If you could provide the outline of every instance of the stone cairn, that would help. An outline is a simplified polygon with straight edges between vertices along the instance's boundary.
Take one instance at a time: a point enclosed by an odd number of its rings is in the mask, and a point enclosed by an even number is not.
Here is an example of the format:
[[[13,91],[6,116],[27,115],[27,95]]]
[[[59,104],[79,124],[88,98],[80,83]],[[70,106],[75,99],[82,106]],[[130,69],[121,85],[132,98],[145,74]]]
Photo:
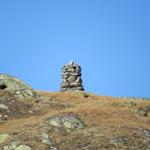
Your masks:
[[[70,61],[68,64],[63,66],[62,69],[62,79],[61,90],[62,92],[69,91],[67,92],[72,91],[84,91],[83,84],[82,86],[81,71],[81,67],[78,65],[73,62],[75,61]]]

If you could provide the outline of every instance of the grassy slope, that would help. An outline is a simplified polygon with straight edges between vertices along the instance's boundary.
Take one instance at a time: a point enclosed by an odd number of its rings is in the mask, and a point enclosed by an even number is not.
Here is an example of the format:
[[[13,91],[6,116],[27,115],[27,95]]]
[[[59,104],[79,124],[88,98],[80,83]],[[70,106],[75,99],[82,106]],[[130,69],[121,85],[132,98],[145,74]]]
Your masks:
[[[145,146],[147,145],[147,140],[144,146],[144,141],[142,137],[142,133],[140,133],[140,129],[150,130],[150,115],[148,112],[147,116],[141,116],[138,112],[138,110],[146,106],[150,106],[150,101],[115,98],[103,96],[97,96],[90,94],[61,93],[37,92],[48,99],[37,103],[33,101],[16,100],[16,104],[17,108],[23,106],[21,109],[13,113],[13,108],[12,113],[8,119],[8,120],[0,124],[0,133],[8,133],[19,138],[22,142],[31,146],[33,150],[46,150],[47,146],[41,144],[38,138],[41,132],[47,130],[52,140],[58,148],[60,150],[83,150],[116,149],[144,149],[149,149]],[[78,115],[82,120],[86,126],[85,128],[80,130],[69,132],[62,132],[64,131],[57,132],[52,128],[48,128],[44,126],[45,121],[48,117],[68,113],[73,113]],[[128,137],[128,144],[110,144],[111,139],[115,137]]]

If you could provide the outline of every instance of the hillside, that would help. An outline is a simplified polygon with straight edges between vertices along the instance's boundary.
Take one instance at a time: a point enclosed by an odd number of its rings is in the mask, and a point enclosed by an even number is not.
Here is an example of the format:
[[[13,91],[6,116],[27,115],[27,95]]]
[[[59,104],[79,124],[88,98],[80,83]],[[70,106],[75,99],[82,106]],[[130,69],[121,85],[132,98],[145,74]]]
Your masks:
[[[35,98],[29,99],[18,99],[12,94],[6,91],[0,89],[0,150],[150,150],[150,101],[146,100],[128,98],[124,99],[104,96],[97,96],[93,94],[80,92],[76,93],[62,93],[64,92],[53,93],[41,91],[37,91],[38,95],[42,95],[39,99]]]

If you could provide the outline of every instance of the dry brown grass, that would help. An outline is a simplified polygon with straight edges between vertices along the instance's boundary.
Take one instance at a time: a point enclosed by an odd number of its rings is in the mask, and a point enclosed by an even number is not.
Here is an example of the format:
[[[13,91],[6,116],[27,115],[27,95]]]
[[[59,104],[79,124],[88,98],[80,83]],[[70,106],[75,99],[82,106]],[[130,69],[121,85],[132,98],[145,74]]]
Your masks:
[[[5,122],[0,124],[0,133],[8,133],[12,134],[24,132],[27,134],[29,140],[22,135],[19,136],[26,142],[32,139],[37,138],[39,132],[42,125],[48,117],[53,116],[60,114],[64,114],[71,113],[77,114],[82,119],[86,126],[86,128],[80,131],[74,132],[70,134],[64,133],[67,135],[61,135],[51,132],[49,133],[54,137],[53,142],[58,146],[60,150],[69,150],[69,143],[72,144],[72,150],[75,150],[75,146],[72,142],[76,140],[76,144],[77,143],[83,147],[84,143],[87,144],[91,139],[91,150],[94,150],[94,144],[100,145],[104,145],[98,140],[102,140],[104,144],[105,143],[104,139],[115,135],[120,136],[129,136],[132,132],[138,128],[150,129],[150,116],[144,117],[140,116],[135,110],[137,110],[141,107],[150,106],[150,101],[132,100],[109,97],[101,96],[97,96],[90,94],[85,95],[81,93],[62,93],[60,92],[54,93],[39,91],[37,92],[48,99],[37,103],[28,101],[27,103],[31,103],[33,112],[36,113],[26,115],[22,115],[22,117],[18,118],[15,117],[15,114],[9,119]],[[69,142],[65,147],[62,143],[63,138]],[[79,136],[81,136],[80,141],[81,139],[82,144],[78,139]],[[34,143],[38,144],[38,140]],[[109,149],[104,147],[103,147],[103,149]],[[87,140],[84,139],[88,136]],[[33,142],[32,144],[33,148],[34,146]],[[40,148],[37,150],[43,150]],[[82,149],[83,148],[77,148]]]

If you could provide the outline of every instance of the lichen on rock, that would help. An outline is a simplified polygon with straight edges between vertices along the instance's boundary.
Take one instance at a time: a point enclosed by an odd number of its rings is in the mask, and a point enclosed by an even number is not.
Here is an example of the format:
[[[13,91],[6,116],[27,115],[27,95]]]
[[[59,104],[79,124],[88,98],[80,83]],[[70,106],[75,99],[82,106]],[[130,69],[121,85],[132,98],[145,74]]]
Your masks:
[[[48,122],[49,124],[55,127],[62,127],[66,129],[80,129],[84,128],[84,125],[82,121],[77,117],[73,115],[67,115],[69,114],[62,116],[55,116],[49,119]]]
[[[14,150],[31,150],[31,148],[27,145],[20,145]]]
[[[11,143],[3,147],[3,150],[15,150],[18,145],[20,144],[20,141],[12,141]]]
[[[1,135],[0,133],[0,144],[5,142],[6,141],[11,137],[9,136],[11,135],[2,133]]]
[[[36,97],[38,96],[36,92],[32,89],[32,87],[27,84],[23,81],[17,78],[7,74],[0,74],[0,90],[4,90],[8,91],[13,94],[14,94],[15,97],[20,98],[31,98]]]

